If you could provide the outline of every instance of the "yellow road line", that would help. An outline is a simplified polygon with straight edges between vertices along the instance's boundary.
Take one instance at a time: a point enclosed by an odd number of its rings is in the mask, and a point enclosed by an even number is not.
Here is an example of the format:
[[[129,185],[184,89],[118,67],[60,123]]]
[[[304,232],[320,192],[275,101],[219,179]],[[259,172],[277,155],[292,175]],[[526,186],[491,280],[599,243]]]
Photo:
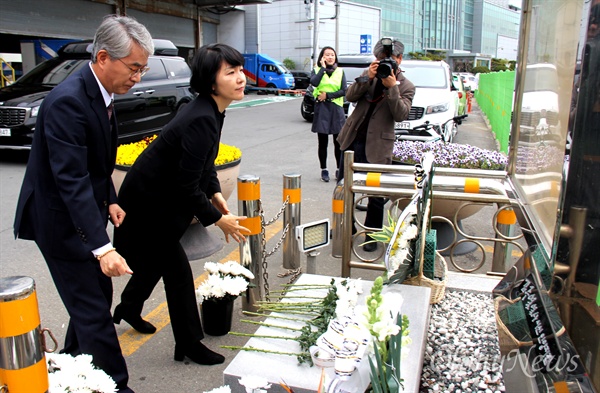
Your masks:
[[[129,356],[136,352],[143,344],[154,336],[154,334],[140,334],[132,328],[123,333],[118,337],[123,355]],[[158,332],[170,323],[170,319],[166,302],[163,302],[145,316],[143,318],[156,326]],[[265,229],[265,234],[267,241],[276,234],[282,230],[282,222],[276,222]],[[219,262],[226,262],[232,260],[239,261],[239,246]],[[205,272],[195,279],[194,284],[196,288],[204,279]]]
[[[521,251],[517,248],[514,248],[511,253],[511,256],[516,257],[520,257],[523,255]],[[493,246],[486,245],[484,248],[485,252],[493,254],[494,250],[494,248]]]

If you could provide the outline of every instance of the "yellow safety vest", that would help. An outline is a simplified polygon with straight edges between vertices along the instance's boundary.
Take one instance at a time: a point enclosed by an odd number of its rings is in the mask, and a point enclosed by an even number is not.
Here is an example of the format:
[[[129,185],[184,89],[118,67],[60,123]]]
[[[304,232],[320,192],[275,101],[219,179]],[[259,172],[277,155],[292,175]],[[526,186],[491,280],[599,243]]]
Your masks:
[[[316,99],[321,92],[327,92],[325,93],[335,92],[340,90],[342,82],[343,70],[338,67],[330,76],[325,72],[318,87],[314,87],[313,96]],[[341,107],[343,107],[344,100],[342,96],[331,100],[333,102]],[[320,66],[315,69],[315,74],[319,72]]]

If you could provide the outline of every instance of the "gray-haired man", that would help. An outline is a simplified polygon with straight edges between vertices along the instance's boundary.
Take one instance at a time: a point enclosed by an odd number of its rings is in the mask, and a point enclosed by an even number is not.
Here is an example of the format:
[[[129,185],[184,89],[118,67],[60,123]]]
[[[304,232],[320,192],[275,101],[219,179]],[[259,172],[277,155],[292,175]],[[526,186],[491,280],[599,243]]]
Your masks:
[[[52,90],[40,107],[29,160],[16,211],[14,227],[15,236],[35,241],[45,259],[58,291],[70,317],[63,352],[73,355],[92,354],[94,364],[113,378],[120,393],[133,393],[128,386],[128,374],[111,315],[112,289],[111,277],[132,273],[124,258],[112,246],[106,230],[108,219],[117,227],[123,222],[126,213],[119,207],[111,176],[115,163],[117,144],[116,114],[112,113],[113,94],[124,94],[138,82],[147,70],[148,57],[154,52],[153,40],[146,28],[135,20],[127,17],[107,16],[97,30],[94,39],[92,61]]]

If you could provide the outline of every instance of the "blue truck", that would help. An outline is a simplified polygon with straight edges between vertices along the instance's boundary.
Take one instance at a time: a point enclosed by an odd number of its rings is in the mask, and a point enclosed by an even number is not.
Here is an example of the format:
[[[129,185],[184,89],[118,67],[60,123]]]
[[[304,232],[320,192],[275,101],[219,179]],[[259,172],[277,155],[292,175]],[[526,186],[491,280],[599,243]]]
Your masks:
[[[282,63],[275,60],[264,54],[243,54],[245,60],[244,71],[247,78],[247,85],[250,87],[273,89],[293,89],[295,84],[293,75]]]

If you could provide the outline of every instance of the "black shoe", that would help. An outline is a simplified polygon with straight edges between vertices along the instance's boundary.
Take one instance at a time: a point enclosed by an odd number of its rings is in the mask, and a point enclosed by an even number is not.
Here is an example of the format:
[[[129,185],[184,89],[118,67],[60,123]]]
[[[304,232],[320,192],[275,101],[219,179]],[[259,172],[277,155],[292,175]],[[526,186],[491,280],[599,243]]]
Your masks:
[[[120,324],[121,320],[125,321],[129,324],[137,331],[144,334],[151,334],[156,332],[156,327],[149,322],[144,320],[138,315],[125,315],[122,308],[121,309],[119,304],[115,309],[113,315],[113,322],[116,324]]]
[[[329,182],[330,180],[330,179],[329,175],[328,170],[324,169],[321,172],[321,180],[325,182]]]
[[[336,181],[339,181],[340,179],[339,174],[339,170],[340,169],[336,170],[335,175]]]
[[[376,250],[377,248],[377,242],[370,242],[372,243],[367,243],[362,246],[364,251],[367,252],[372,252]]]
[[[225,357],[209,349],[200,342],[197,342],[191,345],[181,346],[177,344],[175,345],[174,361],[183,361],[185,357],[187,357],[196,363],[204,365],[212,365],[224,363]]]

